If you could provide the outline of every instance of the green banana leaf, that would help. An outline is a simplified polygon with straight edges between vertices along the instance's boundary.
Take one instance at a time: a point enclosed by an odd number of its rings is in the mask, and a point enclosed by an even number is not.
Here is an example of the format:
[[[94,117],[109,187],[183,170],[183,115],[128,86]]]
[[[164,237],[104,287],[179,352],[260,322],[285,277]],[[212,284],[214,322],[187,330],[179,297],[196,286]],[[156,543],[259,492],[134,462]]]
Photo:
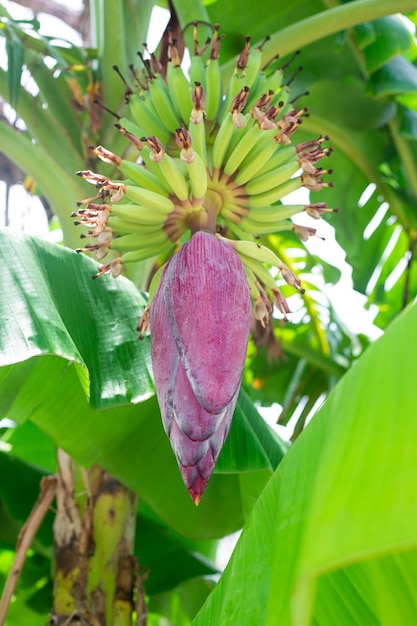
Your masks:
[[[192,626],[237,624],[241,625],[318,626],[389,626],[415,623],[417,612],[417,593],[415,582],[417,575],[417,399],[414,388],[417,377],[417,333],[417,304],[406,311],[390,326],[385,335],[369,348],[336,386],[321,409],[290,450],[256,504],[221,580],[194,621]]]
[[[98,266],[94,261],[71,250],[4,229],[0,234],[0,286],[3,297],[0,302],[0,355],[0,416],[10,418],[22,426],[29,420],[85,467],[97,463],[139,494],[140,498],[167,524],[183,535],[204,539],[223,536],[242,527],[254,503],[286,450],[286,446],[263,420],[242,390],[231,431],[214,477],[200,506],[196,509],[184,488],[167,438],[163,430],[157,402],[154,395],[150,362],[149,337],[142,342],[138,342],[136,326],[146,301],[130,280],[108,276],[92,281]],[[50,469],[49,449],[43,445],[45,469]],[[36,451],[32,451],[34,464],[41,465]]]

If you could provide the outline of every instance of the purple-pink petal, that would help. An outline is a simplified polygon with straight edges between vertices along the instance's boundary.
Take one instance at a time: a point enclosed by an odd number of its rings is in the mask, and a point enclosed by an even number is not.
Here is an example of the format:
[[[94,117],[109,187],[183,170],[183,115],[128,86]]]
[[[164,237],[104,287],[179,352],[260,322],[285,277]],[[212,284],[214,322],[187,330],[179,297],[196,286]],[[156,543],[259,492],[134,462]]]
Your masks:
[[[245,272],[239,257],[233,249],[213,235],[199,231],[180,250],[168,264],[162,276],[159,288],[151,304],[150,315],[152,335],[152,359],[156,389],[164,426],[177,460],[183,480],[194,502],[198,504],[210,478],[229,430],[238,395],[245,358],[251,317],[250,295]]]
[[[228,245],[209,233],[198,232],[180,250],[171,263],[166,274],[166,287],[164,294],[167,312],[178,351],[192,388],[200,404],[209,412],[220,413],[232,399],[240,385],[246,353],[251,317],[251,309],[249,289],[244,269],[238,254]]]

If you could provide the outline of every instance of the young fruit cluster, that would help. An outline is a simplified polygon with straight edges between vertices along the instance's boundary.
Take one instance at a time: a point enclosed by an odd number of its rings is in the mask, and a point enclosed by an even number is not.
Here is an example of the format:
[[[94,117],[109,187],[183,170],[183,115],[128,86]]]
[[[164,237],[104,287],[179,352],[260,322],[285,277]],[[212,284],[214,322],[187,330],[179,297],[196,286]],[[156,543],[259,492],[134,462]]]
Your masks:
[[[290,218],[303,211],[317,219],[329,210],[325,204],[283,205],[281,199],[302,186],[315,191],[327,186],[322,177],[330,171],[316,166],[332,149],[324,147],[327,136],[294,145],[293,137],[307,108],[297,109],[290,99],[289,83],[283,83],[283,69],[262,68],[262,47],[252,48],[247,37],[228,87],[224,90],[219,62],[220,30],[215,25],[213,39],[199,50],[195,25],[195,45],[188,77],[182,69],[176,43],[171,37],[167,67],[163,67],[153,54],[142,58],[142,73],[130,66],[136,89],[125,83],[131,118],[118,118],[117,128],[135,148],[135,161],[121,157],[100,145],[90,149],[100,159],[117,167],[123,180],[113,179],[86,169],[77,174],[97,187],[97,195],[79,203],[76,223],[89,227],[83,236],[97,239],[82,249],[103,260],[111,249],[119,254],[100,267],[96,277],[108,272],[117,277],[127,263],[162,256],[166,262],[155,275],[150,286],[149,304],[138,326],[142,337],[150,322],[154,376],[163,424],[177,459],[183,481],[197,505],[206,487],[229,429],[239,390],[251,321],[251,301],[255,317],[264,326],[270,319],[273,302],[286,321],[290,308],[266,265],[278,267],[282,278],[302,293],[301,281],[271,250],[256,241],[259,235],[292,229],[305,241],[316,229],[295,225]]]
[[[246,40],[227,88],[223,90],[219,59],[221,37],[216,24],[211,43],[199,50],[195,25],[195,47],[188,78],[182,69],[176,43],[172,38],[169,43],[169,61],[165,69],[152,53],[147,60],[140,54],[143,65],[142,73],[131,67],[135,90],[126,83],[126,99],[131,117],[119,119],[117,128],[137,149],[136,161],[125,159],[100,146],[90,148],[98,158],[117,167],[124,180],[114,180],[87,170],[77,174],[98,188],[97,196],[81,202],[73,216],[90,230],[81,237],[95,237],[97,242],[88,244],[79,251],[93,251],[100,261],[112,248],[122,254],[101,267],[97,276],[110,271],[115,277],[122,272],[123,265],[172,251],[192,233],[202,230],[222,236],[239,254],[246,270],[253,300],[260,320],[266,320],[264,285],[285,319],[288,308],[264,263],[278,267],[284,279],[299,290],[300,282],[270,250],[255,243],[255,236],[292,229],[304,240],[316,233],[315,229],[295,225],[290,218],[303,211],[316,218],[331,210],[323,203],[304,205],[283,205],[280,201],[289,193],[303,187],[316,191],[327,185],[322,177],[331,171],[315,166],[322,157],[330,154],[331,149],[323,145],[329,137],[293,144],[293,137],[307,108],[296,109],[290,98],[289,85],[284,83],[283,69],[262,69],[262,49],[250,47],[250,36]]]

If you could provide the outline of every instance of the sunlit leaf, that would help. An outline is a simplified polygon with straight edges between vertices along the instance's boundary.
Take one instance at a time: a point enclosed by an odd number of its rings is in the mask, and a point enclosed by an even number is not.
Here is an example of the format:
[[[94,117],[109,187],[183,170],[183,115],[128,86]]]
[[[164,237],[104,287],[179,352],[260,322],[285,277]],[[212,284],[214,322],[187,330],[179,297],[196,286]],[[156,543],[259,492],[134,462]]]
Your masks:
[[[417,597],[414,582],[417,571],[416,491],[417,457],[415,451],[417,398],[411,393],[417,373],[417,360],[399,362],[397,355],[417,351],[417,335],[413,330],[417,322],[417,307],[413,306],[398,319],[378,342],[371,346],[331,393],[326,403],[292,448],[257,502],[223,577],[194,621],[195,626],[209,624],[276,624],[278,615],[280,624],[303,626],[312,623],[331,626],[335,624],[400,624],[412,621],[417,609]]]

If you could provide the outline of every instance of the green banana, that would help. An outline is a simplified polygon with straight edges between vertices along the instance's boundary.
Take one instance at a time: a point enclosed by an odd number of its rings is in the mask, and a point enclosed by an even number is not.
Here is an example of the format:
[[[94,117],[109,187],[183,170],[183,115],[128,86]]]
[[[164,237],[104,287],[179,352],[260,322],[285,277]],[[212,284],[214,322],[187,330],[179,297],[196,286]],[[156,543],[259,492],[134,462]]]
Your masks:
[[[272,190],[253,196],[249,196],[247,203],[250,208],[254,207],[254,208],[272,204],[280,200],[288,194],[302,187],[302,182],[301,177],[296,177],[288,180]]]
[[[236,224],[226,218],[224,218],[224,223],[227,227],[234,235],[240,239],[250,240],[251,241],[255,241],[255,238],[252,233],[248,233],[239,228]]]
[[[161,184],[158,178],[144,166],[127,160],[122,160],[118,167],[122,174],[138,185],[145,187],[159,194],[161,191]]]
[[[251,220],[262,223],[273,223],[277,221],[289,219],[291,217],[299,213],[304,211],[304,205],[282,205],[263,206],[256,208],[252,208],[242,217],[247,217]]]
[[[134,122],[128,118],[123,117],[119,121],[119,126],[127,131],[132,134],[139,139],[140,137],[144,136],[145,132],[141,126],[139,126]],[[118,127],[117,124],[116,127]]]
[[[169,91],[178,119],[182,119],[186,125],[188,124],[190,117],[192,105],[190,85],[180,65],[175,65],[173,60],[167,64],[167,80],[169,87]]]
[[[277,145],[273,136],[276,130],[264,130],[254,147],[245,157],[240,167],[235,180],[236,184],[243,185],[252,179],[257,173],[272,157],[277,149]]]
[[[149,91],[153,105],[162,123],[167,127],[169,131],[174,132],[179,125],[179,121],[174,111],[174,107],[168,90],[161,75],[156,73],[155,77],[150,80],[149,87]],[[159,135],[159,131],[154,134]]]
[[[293,230],[293,225],[291,221],[287,220],[278,221],[266,223],[267,222],[257,221],[249,216],[250,217],[245,217],[240,221],[239,226],[244,232],[251,233],[255,233],[256,235],[269,234],[273,232],[280,232],[288,230]]]
[[[252,89],[254,88],[259,74],[261,69],[262,57],[262,51],[259,47],[255,48],[251,47],[249,51],[248,61],[247,65],[245,69],[245,84]],[[257,93],[261,92],[256,88]]]
[[[291,145],[291,146],[284,147],[278,144],[275,152],[273,155],[256,173],[258,177],[271,171],[283,165],[288,162],[297,158],[297,153],[295,147]]]
[[[244,255],[262,263],[266,263],[275,267],[280,268],[282,264],[282,262],[273,251],[262,244],[250,241],[233,241],[233,247],[238,254],[244,254]]]
[[[169,250],[174,246],[173,242],[169,241],[159,245],[155,245],[150,251],[149,248],[142,248],[134,250],[129,251],[123,254],[122,260],[124,264],[125,263],[138,262],[149,258],[152,256],[158,256],[164,252]]]
[[[120,218],[115,216],[110,216],[108,222],[108,226],[114,231],[117,236],[123,235],[127,235],[135,233],[140,233],[144,235],[148,233],[153,233],[157,228],[162,229],[164,222],[163,217],[159,224],[142,224],[138,222],[130,221],[124,218]]]
[[[240,138],[227,160],[224,169],[225,173],[230,176],[234,173],[245,158],[257,143],[262,133],[271,131],[264,131],[255,123],[248,131],[245,135]]]
[[[284,183],[296,173],[300,168],[297,159],[284,164],[278,168],[260,176],[251,179],[246,185],[245,189],[248,194],[252,195],[261,194],[272,190]]]
[[[244,73],[240,70],[235,70],[229,82],[228,90],[218,113],[218,118],[221,123],[226,119],[231,108],[233,100],[236,96],[246,85]]]
[[[154,210],[150,211],[146,206],[135,204],[113,204],[111,207],[111,213],[110,217],[116,217],[123,220],[144,225],[153,225],[155,226],[160,225],[162,226],[166,218],[170,214],[165,211],[158,211]]]
[[[245,270],[247,278],[250,291],[251,298],[254,302],[255,301],[260,297],[260,292],[257,286],[257,282],[258,282],[252,270],[245,266]]]
[[[274,279],[268,270],[264,266],[261,261],[257,260],[242,253],[238,253],[241,260],[245,268],[251,270],[257,278],[259,278],[267,287],[271,288],[275,288],[276,284]]]
[[[192,194],[194,199],[202,199],[206,193],[208,180],[206,166],[199,154],[194,151],[194,159],[191,161],[185,161],[186,166],[190,181]]]
[[[214,170],[220,169],[222,165],[233,134],[238,131],[233,121],[232,113],[229,112],[227,116],[223,120],[221,124],[213,145],[211,154],[212,158],[212,165]]]
[[[204,162],[207,162],[207,153],[206,140],[205,125],[204,120],[199,121],[201,122],[195,123],[191,121],[189,122],[188,129],[191,139],[193,148],[196,153],[202,158]]]
[[[217,58],[210,58],[207,63],[205,72],[206,76],[205,80],[206,86],[206,116],[209,121],[216,119],[217,114],[222,101],[222,83],[219,62]]]
[[[160,228],[152,232],[137,232],[120,236],[112,240],[112,244],[111,247],[121,252],[129,251],[133,251],[139,248],[148,248],[156,246],[160,246],[169,242],[169,240],[165,232]]]
[[[205,69],[203,57],[199,54],[193,54],[191,57],[191,63],[189,72],[190,80],[191,85],[193,85],[197,82],[202,83],[205,89],[206,88],[205,81]]]
[[[137,94],[133,94],[129,100],[129,108],[132,115],[133,119],[138,126],[142,128],[146,128],[148,133],[158,135],[162,143],[166,144],[169,140],[170,136],[170,132],[164,123],[164,119],[160,119],[151,102],[139,97]]]
[[[189,198],[189,190],[187,182],[184,175],[183,169],[181,166],[181,162],[179,159],[170,157],[166,152],[160,161],[157,162],[160,168],[162,174],[171,188],[173,192],[182,203]]]
[[[167,197],[150,190],[130,185],[126,185],[125,191],[125,195],[129,200],[138,204],[146,206],[149,209],[159,211],[164,211],[168,214],[173,211],[175,207],[173,202]]]

